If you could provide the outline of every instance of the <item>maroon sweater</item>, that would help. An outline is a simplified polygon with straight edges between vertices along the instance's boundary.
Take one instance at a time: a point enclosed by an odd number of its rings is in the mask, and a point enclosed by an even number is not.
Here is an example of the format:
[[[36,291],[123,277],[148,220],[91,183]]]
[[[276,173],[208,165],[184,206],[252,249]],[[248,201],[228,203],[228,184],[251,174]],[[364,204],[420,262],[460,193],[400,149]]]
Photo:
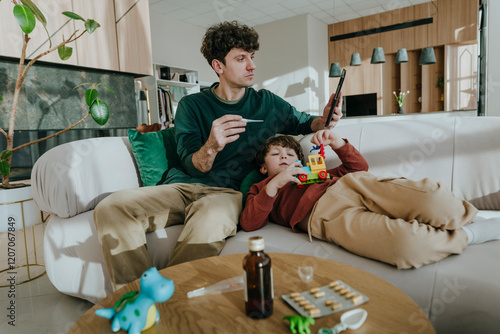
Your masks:
[[[330,175],[331,179],[321,183],[306,184],[304,188],[299,188],[296,184],[290,183],[279,190],[276,196],[270,198],[265,189],[266,185],[274,176],[268,178],[252,186],[248,192],[245,207],[240,217],[240,223],[242,228],[246,231],[252,231],[257,230],[265,226],[269,220],[281,225],[289,226],[295,231],[294,226],[298,223],[310,212],[317,201],[324,193],[328,187],[334,184],[339,178],[349,173],[368,170],[368,164],[359,152],[345,139],[347,144],[335,151],[342,162],[340,166],[327,171]]]

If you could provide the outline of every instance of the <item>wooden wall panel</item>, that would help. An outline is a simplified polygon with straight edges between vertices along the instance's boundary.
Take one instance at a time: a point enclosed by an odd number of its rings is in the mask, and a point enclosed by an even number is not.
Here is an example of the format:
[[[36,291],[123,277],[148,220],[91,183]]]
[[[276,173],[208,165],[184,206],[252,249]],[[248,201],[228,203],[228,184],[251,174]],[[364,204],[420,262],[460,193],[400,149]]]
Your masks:
[[[138,0],[114,0],[114,1],[116,20],[118,20],[124,16],[132,7]]]
[[[476,40],[477,36],[477,9],[475,10],[475,5],[468,0],[459,0],[453,3],[455,7],[451,9],[459,15],[452,15],[452,25],[455,32],[455,38],[456,42],[460,42],[467,41]]]
[[[344,33],[348,33],[357,32],[361,30],[364,30],[364,22],[363,18],[357,18],[359,19],[348,20],[350,21],[345,21],[343,25],[344,27]]]
[[[455,35],[455,31],[453,25],[453,16],[448,14],[455,10],[454,5],[458,0],[441,0],[438,4],[438,16],[440,24],[439,27],[439,44],[448,44],[456,42]],[[457,13],[455,15],[461,15],[463,14]]]
[[[119,62],[118,58],[114,7],[112,1],[86,0],[73,0],[75,11],[85,19],[91,18],[98,22],[101,26],[91,34],[86,33],[82,38],[76,41],[78,50],[77,54],[78,64],[81,66],[97,68],[116,71],[119,71]],[[75,24],[79,25],[84,22],[76,21]]]
[[[429,29],[428,25],[423,25],[421,26],[413,27],[414,31],[414,48],[419,49],[423,48],[429,45],[428,43]],[[414,19],[416,20],[423,19],[428,17],[428,10],[427,4],[423,4],[414,6]]]
[[[63,41],[63,36],[67,38],[77,29],[81,29],[81,25],[77,25],[74,21],[63,15],[62,12],[67,11],[74,11],[71,2],[39,2],[38,6],[46,18],[47,22],[47,29],[51,35],[52,47]],[[31,40],[26,54],[27,58],[32,58],[43,52],[48,50],[50,47],[50,42],[48,41],[47,34],[41,23],[37,20],[35,30],[30,34]],[[73,47],[73,54],[71,58],[65,61],[62,61],[59,56],[57,50],[43,57],[42,60],[56,63],[76,65],[77,61],[75,46],[75,43],[70,43],[67,47]],[[15,57],[20,57],[20,52],[19,54]]]
[[[125,72],[148,75],[153,75],[152,60],[152,51],[150,31],[149,10],[149,5],[147,0],[139,0],[121,20],[116,23],[120,71]]]
[[[0,39],[0,55],[2,56],[15,57],[19,58],[21,54],[21,50],[23,43],[23,36],[22,31],[18,25],[16,20],[13,14],[12,14],[14,6],[11,1],[0,1],[0,13],[2,13],[2,18],[0,21],[0,28],[2,33],[2,37]]]
[[[429,111],[444,111],[444,90],[437,85],[438,83],[439,77],[444,77],[444,47],[440,47],[435,47],[435,53],[437,62],[436,64],[426,65],[430,67],[430,78],[429,86],[431,90],[430,96],[429,107]],[[443,100],[440,99],[443,98]]]
[[[401,48],[402,42],[402,30],[397,30],[395,31],[385,32],[380,34],[380,43],[384,48],[385,53],[396,53],[399,48]],[[381,26],[388,26],[396,24],[401,23],[401,11],[390,11],[379,14]]]
[[[402,29],[401,31],[403,38],[403,46],[401,46],[407,49],[407,50],[411,50],[415,48],[415,44],[414,40],[415,38],[415,30],[413,27],[411,28]],[[415,15],[413,6],[409,7],[406,7],[402,9],[401,8],[401,12],[400,16],[401,22],[410,22],[415,20]]]
[[[2,33],[0,40],[0,55],[4,56],[20,58],[24,35],[12,13],[14,6],[11,1],[0,1],[0,11],[2,15],[0,22],[0,30]],[[52,46],[54,46],[63,40],[63,36],[68,38],[73,31],[75,27],[72,20],[61,14],[64,11],[73,11],[71,1],[62,3],[52,1],[48,2],[41,2],[37,5],[44,15],[47,21],[47,31],[51,34]],[[30,38],[26,54],[26,58],[32,58],[49,49],[50,45],[47,34],[41,23],[36,20],[36,26],[32,33],[29,34]],[[61,61],[56,50],[41,59],[44,61],[67,64],[78,64],[75,54],[67,61]],[[75,47],[74,43],[69,47]]]
[[[417,113],[422,111],[422,106],[421,99],[422,95],[420,87],[422,83],[422,79],[421,74],[422,66],[419,66],[418,64],[421,52],[418,50],[408,52],[409,60],[408,66],[409,74],[409,81],[410,85],[408,89],[410,92],[409,100],[405,102],[405,109],[409,112]]]
[[[410,94],[405,101],[404,108],[405,112],[423,112],[443,110],[443,104],[441,100],[441,92],[436,86],[438,76],[443,76],[446,59],[444,53],[444,45],[450,44],[475,42],[476,38],[478,5],[476,0],[436,0],[431,2],[335,24],[329,30],[330,36],[374,29],[384,26],[432,17],[434,23],[395,31],[362,36],[329,44],[329,59],[333,58],[332,53],[335,49],[335,58],[341,62],[341,66],[347,68],[349,73],[343,91],[345,95],[377,93],[379,114],[386,114],[394,112],[391,105],[394,101],[392,90],[410,90]],[[429,46],[434,46],[438,64],[422,66],[418,65],[421,49]],[[383,46],[386,57],[386,65],[375,65],[369,64],[373,48]],[[407,50],[410,60],[409,64],[401,64],[395,67],[389,63],[394,63],[395,52],[404,46]],[[349,67],[350,57],[353,52],[359,52],[362,59],[362,65],[358,67]],[[336,86],[332,85],[330,89],[332,94]],[[390,86],[390,95],[386,92]]]
[[[400,75],[399,68],[398,64],[395,64],[395,54],[390,54],[386,56],[386,63],[382,64],[382,71],[383,75],[382,82],[382,88],[381,92],[383,107],[379,114],[388,115],[396,113],[398,109],[398,105],[393,94],[393,91],[399,92],[400,86]]]

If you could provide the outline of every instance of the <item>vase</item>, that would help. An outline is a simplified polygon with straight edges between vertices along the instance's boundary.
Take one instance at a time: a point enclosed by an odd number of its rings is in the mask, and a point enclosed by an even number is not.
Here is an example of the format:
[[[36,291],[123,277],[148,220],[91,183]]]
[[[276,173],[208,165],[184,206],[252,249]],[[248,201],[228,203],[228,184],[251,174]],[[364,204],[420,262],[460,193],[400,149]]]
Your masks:
[[[402,106],[399,106],[398,112],[399,114],[403,114],[404,112]]]

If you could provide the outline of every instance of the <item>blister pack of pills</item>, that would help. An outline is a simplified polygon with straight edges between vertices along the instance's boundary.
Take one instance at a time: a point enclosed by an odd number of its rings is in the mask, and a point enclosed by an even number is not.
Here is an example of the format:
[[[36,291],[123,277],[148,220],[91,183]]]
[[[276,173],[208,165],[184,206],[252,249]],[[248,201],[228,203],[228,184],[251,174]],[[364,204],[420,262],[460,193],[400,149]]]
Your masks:
[[[281,296],[287,303],[301,315],[316,318],[342,311],[358,306],[367,302],[369,298],[346,284],[340,280],[336,280],[325,286],[313,288],[308,291],[302,292],[294,292]]]

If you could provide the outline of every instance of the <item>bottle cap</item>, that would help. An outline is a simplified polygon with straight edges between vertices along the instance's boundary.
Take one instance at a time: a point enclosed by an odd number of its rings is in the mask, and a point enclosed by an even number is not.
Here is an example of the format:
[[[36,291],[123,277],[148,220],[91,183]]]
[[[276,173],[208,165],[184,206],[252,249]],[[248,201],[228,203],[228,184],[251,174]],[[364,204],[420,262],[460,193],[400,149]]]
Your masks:
[[[248,246],[250,251],[260,251],[264,250],[264,238],[259,236],[255,236],[257,237],[250,237],[248,240]]]

